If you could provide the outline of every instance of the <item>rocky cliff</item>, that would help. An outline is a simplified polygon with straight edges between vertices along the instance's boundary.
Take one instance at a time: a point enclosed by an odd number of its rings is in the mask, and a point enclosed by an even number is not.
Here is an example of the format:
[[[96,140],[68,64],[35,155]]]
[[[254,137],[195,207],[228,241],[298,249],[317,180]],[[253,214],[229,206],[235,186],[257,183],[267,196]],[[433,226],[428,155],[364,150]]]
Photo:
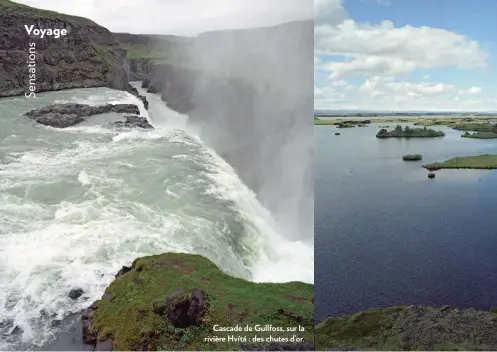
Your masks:
[[[120,89],[126,89],[128,84],[125,59],[126,51],[119,47],[111,32],[87,19],[34,8],[19,4],[6,0],[0,0],[0,96],[9,96],[30,93],[29,87],[34,85],[35,93],[39,92],[72,88],[105,86]],[[25,24],[29,27],[33,24],[33,29],[67,29],[67,35],[58,38],[48,35],[41,37],[26,33]],[[29,58],[30,53],[35,53],[35,61]],[[28,61],[32,62],[29,67]]]

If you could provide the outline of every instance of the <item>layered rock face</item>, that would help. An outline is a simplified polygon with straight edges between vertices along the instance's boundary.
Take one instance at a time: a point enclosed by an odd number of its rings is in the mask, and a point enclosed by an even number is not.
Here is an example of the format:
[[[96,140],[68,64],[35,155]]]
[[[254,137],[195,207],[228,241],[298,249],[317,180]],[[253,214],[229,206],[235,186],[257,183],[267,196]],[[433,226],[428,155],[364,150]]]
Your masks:
[[[118,46],[111,32],[91,21],[86,19],[33,8],[5,0],[0,0],[0,24],[1,28],[0,41],[0,97],[24,94],[29,91],[29,74],[35,74],[34,84],[36,88],[35,93],[70,88],[97,87],[104,86],[125,90],[128,82],[126,68],[126,51]],[[33,29],[67,29],[67,35],[58,38],[46,35],[42,38],[26,32],[25,25],[29,27],[33,24]],[[34,67],[36,72],[29,71],[28,64],[30,49],[36,56]]]
[[[267,28],[211,32],[199,35],[191,45],[187,57],[181,62],[165,64],[148,62],[141,69],[147,73],[146,85],[151,92],[159,93],[171,109],[190,115],[190,121],[200,129],[202,138],[232,165],[246,184],[255,191],[263,204],[269,208],[279,224],[284,224],[283,232],[295,238],[312,237],[313,227],[313,164],[313,21],[300,21]]]

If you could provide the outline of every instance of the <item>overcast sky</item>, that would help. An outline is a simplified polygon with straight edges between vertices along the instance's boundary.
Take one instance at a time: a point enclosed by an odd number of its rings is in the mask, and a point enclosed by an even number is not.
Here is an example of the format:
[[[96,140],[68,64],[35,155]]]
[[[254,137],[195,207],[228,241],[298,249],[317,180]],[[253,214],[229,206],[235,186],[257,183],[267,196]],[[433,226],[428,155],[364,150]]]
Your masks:
[[[308,0],[14,0],[18,2],[31,6],[89,18],[94,21],[114,32],[121,32],[157,34],[196,35],[200,32],[223,29],[231,29],[257,27],[275,25],[293,20],[308,19],[313,18],[313,0]]]

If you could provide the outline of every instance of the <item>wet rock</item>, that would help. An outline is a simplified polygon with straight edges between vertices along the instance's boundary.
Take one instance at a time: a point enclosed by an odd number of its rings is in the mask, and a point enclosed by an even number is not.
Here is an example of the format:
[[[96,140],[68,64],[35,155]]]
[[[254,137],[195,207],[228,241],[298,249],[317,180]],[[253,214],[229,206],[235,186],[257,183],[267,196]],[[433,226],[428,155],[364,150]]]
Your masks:
[[[148,88],[150,84],[150,80],[148,78],[144,78],[146,79],[143,79],[142,83],[141,88]]]
[[[61,322],[61,320],[57,319],[56,319],[52,321],[51,324],[52,327],[56,327],[60,326]]]
[[[147,109],[148,111],[149,103],[150,102],[148,102],[146,97],[142,95],[138,95],[138,99],[139,97],[142,101],[144,105],[145,109]]]
[[[150,83],[148,86],[147,94],[148,93],[158,93],[159,91],[159,89],[157,85],[153,83]]]
[[[64,128],[72,126],[84,121],[84,118],[73,114],[50,113],[43,116],[37,118],[34,120],[38,123],[49,126],[59,128]]]
[[[97,341],[95,348],[95,351],[112,351],[113,347],[113,340],[111,339],[107,339],[102,341]]]
[[[132,270],[132,268],[127,266],[123,266],[118,272],[115,276],[115,278],[116,278],[125,274]]]
[[[94,115],[113,112],[118,113],[125,113],[140,114],[138,106],[133,104],[109,104],[97,106],[93,106],[85,104],[68,103],[66,104],[53,104],[39,109],[35,109],[25,113],[25,116],[35,120],[38,123],[58,128],[63,128],[75,125],[85,120],[84,117],[88,117]]]
[[[82,317],[82,327],[83,343],[95,346],[97,342],[97,335],[93,328],[91,318],[92,313],[96,310],[89,308],[83,312]]]
[[[81,288],[76,288],[78,289],[72,289],[69,293],[69,297],[74,300],[78,299],[84,292]]]
[[[137,128],[152,129],[154,128],[148,121],[145,117],[137,116],[126,116],[126,120],[124,121],[119,121],[109,124],[116,127],[124,128],[122,127],[131,128]]]
[[[113,300],[114,300],[115,297],[111,294],[110,293],[106,293],[102,296],[102,300],[106,300],[110,302]]]

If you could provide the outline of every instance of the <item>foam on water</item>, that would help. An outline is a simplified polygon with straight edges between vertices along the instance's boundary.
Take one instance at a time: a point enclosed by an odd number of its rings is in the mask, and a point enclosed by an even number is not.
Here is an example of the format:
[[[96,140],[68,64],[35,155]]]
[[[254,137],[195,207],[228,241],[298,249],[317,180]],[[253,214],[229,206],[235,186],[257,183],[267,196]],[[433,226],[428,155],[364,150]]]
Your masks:
[[[136,257],[167,252],[199,253],[210,258],[225,272],[256,281],[282,282],[295,280],[313,282],[313,251],[308,245],[298,242],[289,242],[277,232],[270,213],[259,203],[254,193],[241,182],[233,168],[202,142],[195,133],[184,129],[185,118],[164,107],[162,114],[156,110],[150,118],[158,128],[152,131],[134,130],[114,130],[97,126],[82,126],[59,130],[43,128],[38,147],[0,154],[0,287],[0,350],[46,344],[58,330],[50,325],[54,319],[61,319],[88,306],[92,301],[99,299],[119,268],[130,264]],[[87,102],[99,103],[110,101],[139,103],[132,95],[115,96],[108,94],[86,97]],[[71,300],[67,293],[74,288],[82,288],[85,293],[79,300]]]

